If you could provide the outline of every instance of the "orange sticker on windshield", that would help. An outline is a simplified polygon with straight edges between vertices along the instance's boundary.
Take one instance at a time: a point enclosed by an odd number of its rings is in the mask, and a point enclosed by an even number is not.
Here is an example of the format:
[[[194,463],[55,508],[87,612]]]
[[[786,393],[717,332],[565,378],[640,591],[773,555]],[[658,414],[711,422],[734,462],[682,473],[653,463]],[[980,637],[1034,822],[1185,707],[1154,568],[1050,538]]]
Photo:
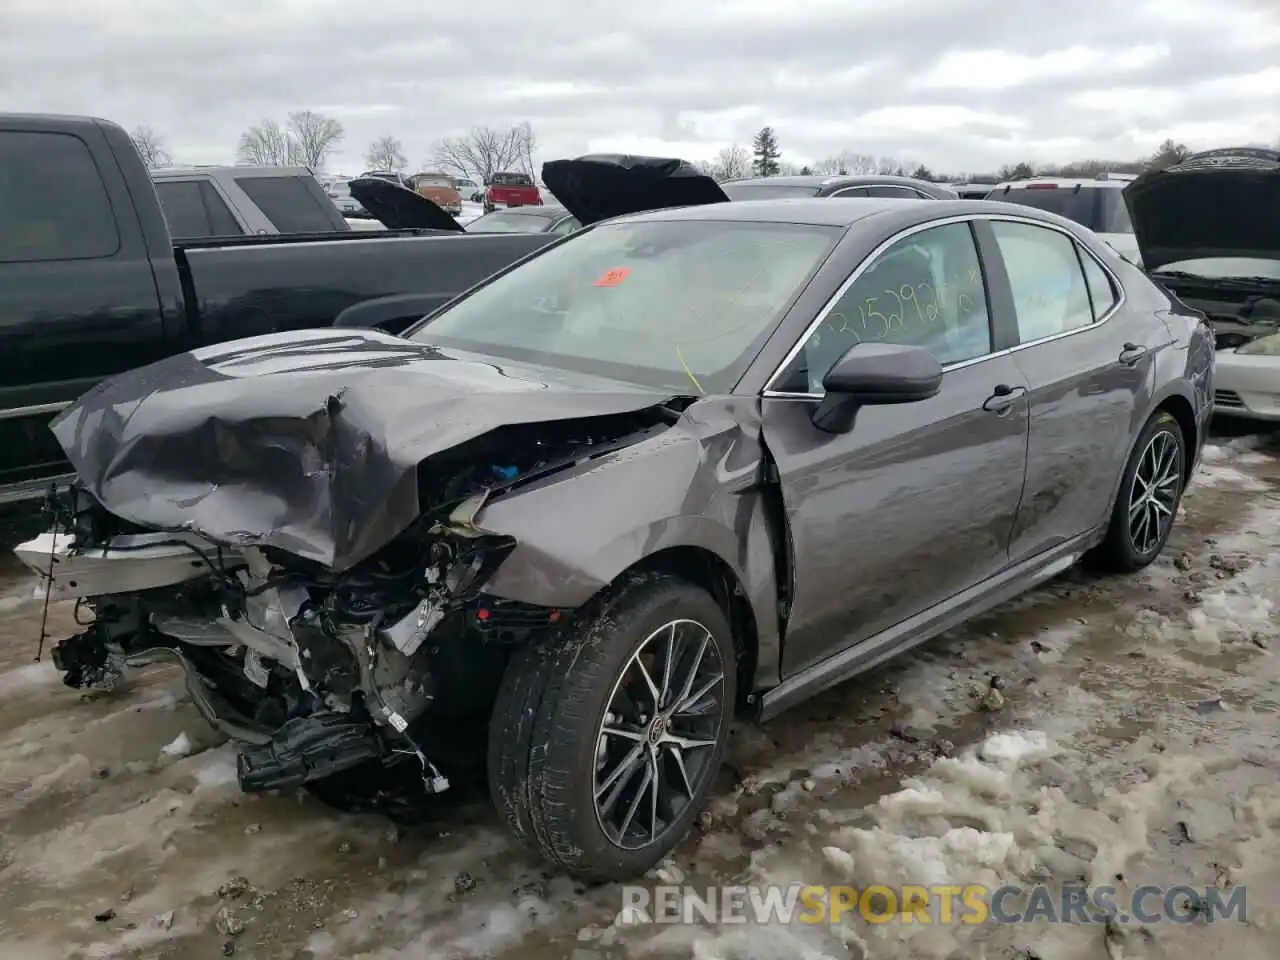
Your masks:
[[[613,287],[621,284],[631,274],[631,268],[624,268],[613,268],[608,270],[595,281],[594,286],[601,287]]]

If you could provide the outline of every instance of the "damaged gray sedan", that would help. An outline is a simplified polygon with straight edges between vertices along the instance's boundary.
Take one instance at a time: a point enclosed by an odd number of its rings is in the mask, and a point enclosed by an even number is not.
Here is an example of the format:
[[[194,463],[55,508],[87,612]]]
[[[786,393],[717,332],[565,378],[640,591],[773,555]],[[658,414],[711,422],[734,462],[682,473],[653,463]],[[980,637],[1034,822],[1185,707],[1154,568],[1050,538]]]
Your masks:
[[[1161,553],[1206,434],[1213,356],[1209,328],[1086,230],[1055,216],[983,202],[867,200],[713,203],[621,217],[588,227],[492,278],[399,337],[348,328],[297,332],[209,347],[124,374],[94,389],[53,424],[80,482],[57,500],[56,528],[17,549],[55,598],[78,598],[83,631],[56,644],[56,661],[71,686],[111,684],[127,666],[177,661],[204,716],[238,743],[240,783],[249,792],[299,787],[404,812],[471,772],[486,773],[494,802],[514,835],[559,867],[588,879],[631,879],[652,866],[684,836],[711,788],[735,714],[762,720],[1058,574],[1087,553],[1115,571],[1139,570]]]

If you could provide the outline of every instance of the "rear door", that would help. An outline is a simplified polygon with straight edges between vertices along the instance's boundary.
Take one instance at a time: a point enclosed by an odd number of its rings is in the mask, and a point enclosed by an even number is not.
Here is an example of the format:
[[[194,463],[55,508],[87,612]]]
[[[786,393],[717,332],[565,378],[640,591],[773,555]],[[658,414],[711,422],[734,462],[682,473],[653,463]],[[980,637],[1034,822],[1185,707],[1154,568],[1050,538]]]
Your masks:
[[[779,471],[794,556],[794,586],[783,665],[784,677],[868,638],[996,574],[1008,564],[1008,546],[1023,485],[1027,437],[1026,385],[1018,366],[1005,351],[1010,317],[992,316],[974,238],[968,221],[958,221],[911,230],[859,268],[823,312],[762,397],[765,441]],[[809,419],[821,398],[823,375],[848,348],[863,341],[921,345],[935,353],[946,369],[941,394],[925,402],[861,408],[851,432],[835,435],[820,432]]]
[[[1008,284],[1016,316],[1018,345],[1011,354],[1030,386],[1030,429],[1026,488],[1010,550],[1013,562],[1029,558],[1099,526],[1106,519],[1115,482],[1124,463],[1137,418],[1147,408],[1153,380],[1155,354],[1169,341],[1169,333],[1155,317],[1123,311],[1123,292],[1116,277],[1068,231],[1040,222],[992,218],[979,223],[979,235],[994,284]]]

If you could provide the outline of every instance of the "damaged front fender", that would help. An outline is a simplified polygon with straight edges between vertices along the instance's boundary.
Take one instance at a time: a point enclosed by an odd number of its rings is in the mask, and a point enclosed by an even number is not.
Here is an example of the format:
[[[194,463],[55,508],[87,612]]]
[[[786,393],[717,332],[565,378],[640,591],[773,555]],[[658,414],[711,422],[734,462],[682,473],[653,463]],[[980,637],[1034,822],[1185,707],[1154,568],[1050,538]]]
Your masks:
[[[485,506],[475,521],[479,529],[515,540],[515,546],[483,588],[484,595],[552,608],[579,608],[629,569],[663,551],[680,548],[706,551],[732,570],[755,618],[761,683],[776,683],[779,636],[778,572],[775,561],[776,531],[771,530],[766,497],[772,495],[767,483],[754,401],[746,397],[700,400],[668,430],[507,495]]]

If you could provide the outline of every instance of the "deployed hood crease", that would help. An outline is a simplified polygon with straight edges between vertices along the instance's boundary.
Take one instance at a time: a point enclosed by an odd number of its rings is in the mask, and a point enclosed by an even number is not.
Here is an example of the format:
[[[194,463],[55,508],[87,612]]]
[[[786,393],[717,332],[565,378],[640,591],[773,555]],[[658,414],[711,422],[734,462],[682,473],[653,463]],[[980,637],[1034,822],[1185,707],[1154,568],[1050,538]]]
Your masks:
[[[148,528],[192,531],[220,544],[273,546],[341,572],[383,547],[419,517],[418,465],[430,457],[505,426],[629,413],[667,403],[671,395],[599,378],[454,354],[375,331],[319,329],[258,337],[181,354],[106,380],[58,416],[50,426],[87,490],[114,515]]]

